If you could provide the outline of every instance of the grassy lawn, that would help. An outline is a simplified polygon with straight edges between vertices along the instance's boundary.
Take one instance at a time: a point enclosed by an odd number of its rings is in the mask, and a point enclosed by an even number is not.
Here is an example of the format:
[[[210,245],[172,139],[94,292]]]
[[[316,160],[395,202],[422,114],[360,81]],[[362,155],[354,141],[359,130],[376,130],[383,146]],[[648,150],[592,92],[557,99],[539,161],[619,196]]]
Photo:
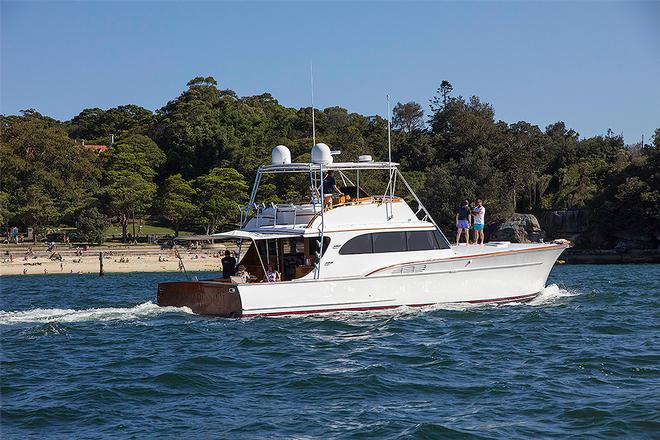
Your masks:
[[[163,235],[167,234],[174,235],[174,230],[170,228],[166,227],[150,225],[143,225],[141,232],[138,232],[139,228],[136,223],[135,230],[139,235],[156,234]],[[105,232],[105,237],[110,237],[114,234],[116,236],[121,236],[122,230],[120,225],[111,225]],[[181,231],[179,235],[193,235],[193,232]],[[132,233],[133,231],[132,225],[129,223],[127,230],[127,232]]]

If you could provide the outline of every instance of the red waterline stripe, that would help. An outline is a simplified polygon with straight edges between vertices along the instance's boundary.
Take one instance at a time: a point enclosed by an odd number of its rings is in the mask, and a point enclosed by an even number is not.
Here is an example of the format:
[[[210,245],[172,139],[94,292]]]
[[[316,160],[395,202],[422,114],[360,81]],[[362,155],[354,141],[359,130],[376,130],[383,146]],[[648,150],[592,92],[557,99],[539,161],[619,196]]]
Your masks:
[[[386,306],[364,307],[350,308],[328,309],[324,309],[300,311],[270,312],[270,313],[243,314],[242,317],[271,316],[296,315],[311,314],[328,313],[348,311],[367,311],[393,309],[406,306],[411,307],[424,307],[434,305],[440,303],[426,303],[424,304],[416,304],[400,305]],[[540,293],[533,293],[535,294],[494,299],[463,301],[461,302],[474,303],[499,302],[531,298],[536,296]]]
[[[512,300],[529,299],[533,298],[538,295],[539,295],[540,292],[539,292],[527,295],[502,298],[486,300],[478,300],[466,301],[469,303],[476,303],[493,302],[514,301]]]

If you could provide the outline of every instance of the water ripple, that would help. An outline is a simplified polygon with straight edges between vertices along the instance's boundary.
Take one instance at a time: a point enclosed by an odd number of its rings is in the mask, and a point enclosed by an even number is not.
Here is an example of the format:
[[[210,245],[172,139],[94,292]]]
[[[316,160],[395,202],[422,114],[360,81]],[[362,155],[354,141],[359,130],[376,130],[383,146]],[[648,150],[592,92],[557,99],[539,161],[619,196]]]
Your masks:
[[[132,274],[51,278],[45,287],[41,277],[4,277],[0,302],[2,438],[190,437],[295,438],[656,438],[660,428],[660,269],[656,266],[562,266],[554,268],[549,286],[533,302],[496,305],[451,304],[368,313],[351,312],[306,316],[229,320],[196,316],[185,309],[156,307],[152,302],[156,283],[171,278],[172,274]]]

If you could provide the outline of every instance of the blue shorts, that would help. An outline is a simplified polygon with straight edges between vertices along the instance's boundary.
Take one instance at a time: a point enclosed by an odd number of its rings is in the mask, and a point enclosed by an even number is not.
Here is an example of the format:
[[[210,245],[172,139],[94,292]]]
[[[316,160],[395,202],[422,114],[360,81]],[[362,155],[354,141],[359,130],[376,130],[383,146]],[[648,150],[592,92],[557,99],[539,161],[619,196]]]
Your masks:
[[[484,224],[480,224],[476,223],[474,225],[474,230],[476,231],[480,231],[484,229]]]
[[[457,227],[459,229],[469,229],[469,221],[467,220],[458,220]]]

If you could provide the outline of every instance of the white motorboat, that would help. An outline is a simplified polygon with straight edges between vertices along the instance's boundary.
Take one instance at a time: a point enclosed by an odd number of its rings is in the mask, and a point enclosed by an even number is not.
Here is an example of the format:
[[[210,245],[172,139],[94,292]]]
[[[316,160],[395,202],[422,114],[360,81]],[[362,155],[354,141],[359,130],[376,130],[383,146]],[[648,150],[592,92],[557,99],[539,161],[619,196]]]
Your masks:
[[[361,156],[358,162],[334,162],[328,147],[322,143],[313,146],[311,163],[291,163],[287,147],[278,146],[273,151],[273,163],[258,169],[248,205],[241,210],[240,229],[204,237],[216,241],[224,241],[238,253],[239,264],[245,267],[251,277],[160,283],[158,289],[157,303],[163,306],[186,306],[196,313],[235,317],[389,309],[405,306],[425,306],[439,303],[524,301],[532,299],[542,291],[555,261],[568,245],[564,242],[520,244],[501,242],[473,245],[452,246],[393,162],[372,162],[368,156]],[[294,174],[304,178],[310,189],[309,199],[300,203],[261,205],[256,203],[261,180],[268,174]],[[389,180],[382,194],[368,195],[360,185],[370,173],[377,173]],[[331,169],[336,173],[343,195],[326,195],[323,190],[323,175]],[[269,280],[265,273],[270,264],[281,274],[281,281]],[[398,189],[406,190],[414,210],[404,197],[396,195]]]

